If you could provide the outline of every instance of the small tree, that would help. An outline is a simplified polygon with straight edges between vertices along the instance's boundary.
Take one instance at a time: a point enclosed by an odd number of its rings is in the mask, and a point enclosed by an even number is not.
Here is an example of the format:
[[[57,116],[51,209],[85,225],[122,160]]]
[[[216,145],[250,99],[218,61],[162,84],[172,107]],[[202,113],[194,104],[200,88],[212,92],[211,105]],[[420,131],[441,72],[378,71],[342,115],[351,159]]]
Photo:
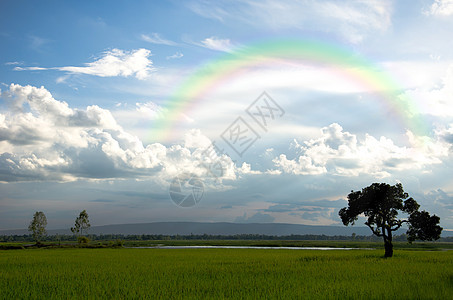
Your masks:
[[[47,220],[45,215],[43,212],[39,211],[34,213],[33,218],[29,225],[28,230],[32,232],[33,237],[37,244],[39,244],[41,239],[45,234],[46,236],[46,231],[45,227],[47,226]]]
[[[80,232],[80,235],[83,235],[83,231],[89,229],[91,226],[89,222],[89,218],[87,213],[86,210],[83,210],[76,219],[75,222],[75,226],[73,227],[71,227],[71,231],[76,235],[78,235]]]
[[[407,233],[409,242],[416,240],[439,240],[442,229],[439,225],[440,218],[435,215],[431,216],[427,211],[418,211],[420,205],[404,191],[401,182],[393,186],[383,183],[373,183],[373,184],[357,192],[352,191],[348,196],[348,207],[343,208],[338,212],[344,225],[354,224],[359,215],[363,214],[368,219],[365,223],[377,237],[383,237],[385,249],[385,257],[393,257],[392,232],[398,230],[404,223],[408,223],[409,227]],[[409,215],[409,219],[397,219],[399,210]]]

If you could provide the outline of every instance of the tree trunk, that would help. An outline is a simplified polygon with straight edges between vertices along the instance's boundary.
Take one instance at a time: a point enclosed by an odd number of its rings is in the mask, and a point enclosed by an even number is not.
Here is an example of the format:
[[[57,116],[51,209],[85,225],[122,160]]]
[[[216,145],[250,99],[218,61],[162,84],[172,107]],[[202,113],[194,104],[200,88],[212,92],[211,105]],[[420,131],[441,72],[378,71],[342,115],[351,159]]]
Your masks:
[[[383,256],[388,257],[392,257],[393,255],[393,246],[391,241],[387,240],[384,241],[385,251],[385,255]]]
[[[390,229],[387,230],[387,235],[385,235],[385,230],[384,233],[384,237],[385,257],[392,257],[393,255],[393,250],[392,237],[392,233]]]

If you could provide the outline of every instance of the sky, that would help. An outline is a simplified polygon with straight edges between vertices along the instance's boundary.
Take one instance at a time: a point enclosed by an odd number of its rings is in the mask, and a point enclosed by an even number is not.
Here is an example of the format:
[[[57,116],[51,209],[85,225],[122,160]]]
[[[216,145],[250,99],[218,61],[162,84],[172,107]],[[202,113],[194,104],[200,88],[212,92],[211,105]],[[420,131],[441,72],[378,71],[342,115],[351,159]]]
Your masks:
[[[314,225],[342,225],[337,211],[347,205],[347,194],[376,182],[399,183],[426,210],[439,216],[444,229],[453,231],[453,38],[453,0],[258,1],[254,0],[234,1],[15,1],[0,1],[0,229],[26,228],[36,210],[47,215],[49,229],[69,228],[81,210],[87,210],[92,225],[176,221],[286,223]]]

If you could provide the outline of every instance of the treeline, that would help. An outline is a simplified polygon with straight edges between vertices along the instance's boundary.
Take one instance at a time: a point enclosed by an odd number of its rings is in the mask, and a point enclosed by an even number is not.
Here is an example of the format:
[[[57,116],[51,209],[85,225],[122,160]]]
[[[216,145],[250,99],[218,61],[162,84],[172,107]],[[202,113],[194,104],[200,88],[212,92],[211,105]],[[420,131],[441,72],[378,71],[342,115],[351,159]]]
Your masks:
[[[184,235],[172,235],[152,234],[133,235],[113,234],[102,234],[98,235],[94,234],[85,235],[92,241],[130,240],[133,241],[166,240],[295,240],[293,241],[301,240],[314,241],[312,240],[327,241],[368,241],[377,242],[381,240],[379,237],[372,235],[368,236],[362,235],[352,235],[348,236],[336,235],[335,236],[306,234],[307,235],[292,235],[280,236],[256,234],[219,235],[198,234]],[[23,235],[6,235],[0,236],[0,242],[33,242],[34,238],[32,234],[25,234]],[[77,240],[76,236],[72,235],[50,235],[46,236],[43,236],[41,240],[48,242],[64,242]],[[392,241],[402,242],[406,242],[408,237],[404,234],[400,235],[394,236]],[[453,242],[453,237],[443,237],[438,240],[438,242]]]
[[[46,237],[47,233],[46,229],[47,223],[47,218],[43,211],[38,211],[34,213],[33,218],[30,223],[28,229],[31,233],[32,240],[36,242],[36,245],[40,245],[41,241],[48,241],[50,240]],[[71,232],[76,236],[79,243],[87,244],[91,240],[82,234],[91,227],[88,214],[84,209],[76,219],[74,227],[70,228]],[[23,235],[19,241],[28,241],[28,235]],[[60,235],[56,235],[57,239]],[[58,241],[62,241],[59,238]]]

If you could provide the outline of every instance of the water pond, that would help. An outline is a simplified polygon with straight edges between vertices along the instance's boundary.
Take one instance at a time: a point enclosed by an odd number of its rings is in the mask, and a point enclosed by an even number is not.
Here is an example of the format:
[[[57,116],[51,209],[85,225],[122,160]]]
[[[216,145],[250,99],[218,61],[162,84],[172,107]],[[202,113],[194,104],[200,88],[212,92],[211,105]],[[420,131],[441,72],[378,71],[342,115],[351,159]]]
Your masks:
[[[372,248],[349,248],[319,247],[276,247],[268,246],[270,247],[262,246],[173,246],[155,245],[157,246],[135,247],[127,247],[130,248],[138,248],[161,249],[269,249],[282,250],[286,249],[291,250],[354,250],[358,249],[363,250],[375,250]]]

